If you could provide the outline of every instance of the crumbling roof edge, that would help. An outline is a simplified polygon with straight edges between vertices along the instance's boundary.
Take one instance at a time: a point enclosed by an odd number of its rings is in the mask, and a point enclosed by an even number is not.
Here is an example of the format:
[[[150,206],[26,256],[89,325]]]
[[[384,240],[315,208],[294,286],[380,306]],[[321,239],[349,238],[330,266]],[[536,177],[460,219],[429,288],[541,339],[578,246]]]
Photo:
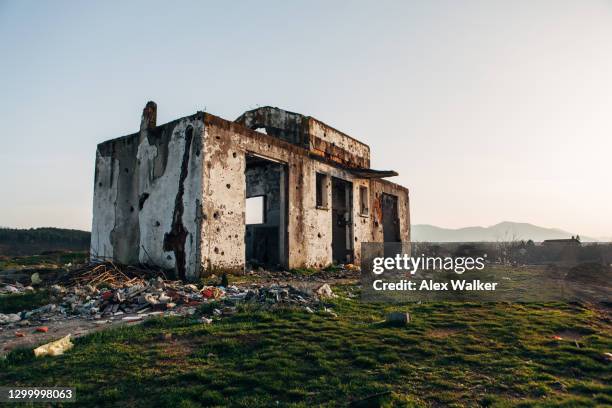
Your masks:
[[[228,126],[235,126],[239,128],[250,137],[253,136],[260,137],[285,148],[310,158],[315,158],[333,167],[349,171],[351,169],[331,160],[311,155],[309,150],[272,136],[248,128],[237,122],[229,120],[223,118],[204,111],[199,111],[193,114],[178,118],[160,125],[157,125],[154,129],[162,128],[179,122],[186,119],[191,120],[200,119],[206,124],[213,124],[221,122]],[[97,148],[109,144],[132,137],[136,137],[140,135],[140,131],[104,141],[97,144]],[[340,133],[357,142],[362,144],[367,147],[369,152],[370,147],[366,144],[338,130],[311,116],[304,116],[307,120],[311,119],[320,123],[331,129]],[[360,168],[364,170],[373,170],[371,169]],[[359,168],[355,168],[352,170],[359,170]],[[274,108],[275,107],[267,106],[266,107]],[[380,181],[385,181],[379,178]],[[392,177],[390,175],[385,177]]]
[[[238,118],[242,117],[245,113],[255,111],[259,109],[265,109],[267,108],[272,109],[276,109],[281,110],[293,115],[297,115],[302,116],[306,121],[311,120],[315,121],[336,132],[352,140],[365,146],[370,153],[370,146],[362,141],[353,137],[342,131],[332,126],[313,116],[305,115],[301,113],[288,110],[274,106],[268,105],[259,107],[243,112]]]
[[[366,147],[369,153],[370,151],[370,146],[364,142],[349,135],[344,132],[337,129],[320,120],[316,118],[311,116],[307,116],[306,118],[317,122],[334,131]]]
[[[410,190],[409,189],[409,188],[402,185],[385,179],[379,178],[377,179],[372,179],[372,181],[373,181],[384,184],[397,189],[404,191],[409,195]]]
[[[172,120],[163,124],[157,125],[154,129],[162,128],[166,126],[174,124],[186,119],[190,119],[191,120],[200,118],[203,119],[205,112],[199,111],[194,114],[189,115]],[[131,137],[137,136],[140,134],[140,130],[135,132],[114,138],[106,140],[97,144],[97,146],[101,146],[110,143],[116,142]]]
[[[302,147],[275,137],[270,135],[253,130],[237,122],[227,120],[218,116],[205,112],[204,113],[204,121],[205,125],[209,125],[222,124],[231,127],[233,126],[238,127],[247,135],[264,139],[270,143],[276,144],[277,146],[285,148],[311,159],[320,161],[328,165],[348,172],[362,170],[370,170],[377,171],[372,169],[356,167],[355,168],[343,166],[342,164],[317,155],[312,154],[312,152]],[[399,174],[392,170],[390,171],[396,174],[384,176],[387,177],[391,177]]]
[[[203,112],[203,120],[205,125],[222,125],[230,128],[233,127],[238,127],[243,133],[249,137],[255,137],[264,139],[268,142],[287,149],[291,151],[305,156],[309,156],[309,151],[302,147],[264,133],[253,130],[237,122],[225,119],[207,112]]]

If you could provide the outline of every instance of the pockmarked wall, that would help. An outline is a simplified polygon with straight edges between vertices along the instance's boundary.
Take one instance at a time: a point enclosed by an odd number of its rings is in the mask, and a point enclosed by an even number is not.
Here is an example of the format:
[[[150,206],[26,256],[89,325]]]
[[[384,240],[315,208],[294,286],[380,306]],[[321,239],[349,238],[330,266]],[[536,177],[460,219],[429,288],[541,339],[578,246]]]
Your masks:
[[[138,133],[101,143],[97,148],[95,164],[91,256],[93,260],[112,260],[125,264],[149,264],[176,270],[178,277],[196,277],[199,273],[199,246],[202,193],[202,156],[204,126],[201,114],[171,122],[162,126],[142,130]]]
[[[369,169],[369,147],[358,141],[314,119],[273,108],[256,113],[248,112],[236,121],[230,121],[202,112],[158,126],[155,122],[156,107],[152,102],[144,109],[140,132],[99,144],[96,151],[91,252],[92,260],[112,260],[125,264],[149,264],[175,271],[178,278],[193,279],[206,274],[221,272],[242,273],[247,263],[245,206],[247,194],[247,157],[255,157],[278,164],[277,175],[266,179],[281,183],[283,187],[270,190],[281,196],[282,204],[274,203],[274,225],[279,231],[279,263],[284,268],[323,268],[333,263],[332,244],[333,226],[339,221],[329,206],[317,206],[317,173],[325,175],[324,202],[332,203],[332,179],[342,180],[353,191],[346,245],[354,263],[360,263],[360,242],[383,242],[383,194],[392,195],[397,201],[398,241],[410,241],[409,193],[406,188],[379,178],[381,172]],[[365,213],[359,202],[363,188],[369,202]],[[269,134],[258,131],[262,126]]]

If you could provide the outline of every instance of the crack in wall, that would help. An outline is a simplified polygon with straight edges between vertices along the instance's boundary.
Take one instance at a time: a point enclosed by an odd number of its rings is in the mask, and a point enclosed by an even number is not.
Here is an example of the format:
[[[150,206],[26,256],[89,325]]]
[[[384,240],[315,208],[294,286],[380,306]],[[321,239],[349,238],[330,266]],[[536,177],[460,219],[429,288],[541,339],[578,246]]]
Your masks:
[[[176,269],[180,280],[185,280],[186,276],[186,266],[185,243],[188,232],[182,222],[182,218],[184,211],[183,197],[185,189],[184,185],[188,172],[188,166],[190,154],[190,150],[193,137],[193,127],[189,126],[185,131],[185,146],[179,179],[179,185],[175,201],[172,222],[172,226],[170,232],[164,235],[164,251],[174,251],[176,263]]]

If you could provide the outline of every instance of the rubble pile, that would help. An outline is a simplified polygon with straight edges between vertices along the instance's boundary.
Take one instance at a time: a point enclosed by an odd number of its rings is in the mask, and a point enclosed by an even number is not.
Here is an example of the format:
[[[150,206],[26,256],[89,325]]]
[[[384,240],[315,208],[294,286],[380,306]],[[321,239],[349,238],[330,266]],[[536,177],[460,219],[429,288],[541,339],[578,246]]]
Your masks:
[[[63,276],[57,280],[57,283],[67,286],[81,285],[86,284],[94,286],[97,285],[105,285],[114,288],[133,284],[147,277],[158,276],[165,278],[164,272],[160,269],[140,268],[132,266],[119,266],[112,262],[108,261],[102,263],[86,265],[76,269],[71,270],[70,273]]]
[[[0,295],[4,295],[21,294],[28,292],[33,292],[35,289],[31,286],[26,286],[22,284],[17,282],[18,283],[10,284],[6,284],[2,286],[0,286]]]
[[[168,315],[191,316],[199,312],[215,318],[235,313],[239,303],[251,303],[266,307],[273,307],[277,305],[289,305],[303,308],[311,313],[315,307],[328,311],[319,301],[335,296],[327,283],[310,289],[298,288],[290,285],[253,283],[239,287],[234,285],[220,286],[197,285],[178,281],[167,280],[160,274],[156,277],[146,278],[144,273],[134,271],[125,271],[110,263],[105,263],[84,268],[73,273],[47,288],[50,295],[50,303],[32,310],[9,314],[0,314],[0,327],[26,326],[64,319],[80,318],[102,323],[109,323],[114,320],[137,321],[152,315]],[[16,284],[0,284],[0,293],[16,294],[35,290],[34,288]],[[205,316],[202,318],[208,323],[212,320]],[[212,307],[202,307],[208,303]]]

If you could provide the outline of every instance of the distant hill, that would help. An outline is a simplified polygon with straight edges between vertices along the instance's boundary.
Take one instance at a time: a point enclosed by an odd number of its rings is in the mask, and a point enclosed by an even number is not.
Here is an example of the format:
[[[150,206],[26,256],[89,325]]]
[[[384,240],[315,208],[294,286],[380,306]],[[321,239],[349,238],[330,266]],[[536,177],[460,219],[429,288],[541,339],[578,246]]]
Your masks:
[[[569,238],[577,233],[573,233],[553,228],[546,228],[527,223],[502,222],[495,225],[487,227],[467,227],[456,229],[448,229],[425,224],[413,225],[411,231],[411,241],[418,241],[445,242],[480,242],[487,241],[492,242],[508,240],[531,240],[538,242],[549,239],[556,239]],[[598,240],[585,236],[580,236],[582,242],[594,241]]]
[[[50,228],[17,229],[5,228],[0,228],[0,255],[8,256],[27,255],[33,255],[51,251],[85,251],[89,250],[90,244],[90,232],[70,229]]]

